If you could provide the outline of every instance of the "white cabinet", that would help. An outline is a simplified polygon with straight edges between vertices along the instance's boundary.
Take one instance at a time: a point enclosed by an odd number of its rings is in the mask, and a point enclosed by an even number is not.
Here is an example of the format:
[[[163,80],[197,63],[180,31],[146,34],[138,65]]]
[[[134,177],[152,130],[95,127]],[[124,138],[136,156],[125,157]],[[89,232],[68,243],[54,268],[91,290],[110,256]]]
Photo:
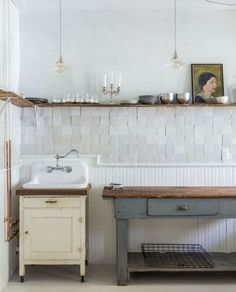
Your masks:
[[[60,264],[65,264],[80,265],[80,271],[81,281],[84,281],[85,272],[86,250],[86,200],[87,196],[74,196],[70,197],[56,196],[51,197],[36,195],[20,195],[20,262],[19,275],[24,282],[25,265],[38,264],[46,265],[47,264],[53,265]]]

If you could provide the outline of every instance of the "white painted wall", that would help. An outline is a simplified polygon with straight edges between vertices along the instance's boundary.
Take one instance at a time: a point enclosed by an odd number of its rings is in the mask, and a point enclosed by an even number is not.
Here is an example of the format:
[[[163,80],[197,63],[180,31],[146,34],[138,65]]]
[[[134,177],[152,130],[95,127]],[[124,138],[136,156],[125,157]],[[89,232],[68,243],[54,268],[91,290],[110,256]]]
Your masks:
[[[19,37],[20,39],[19,20],[19,12],[11,0],[0,0],[0,54],[0,88],[4,88],[12,90],[18,92],[19,90],[20,54],[20,44]]]
[[[69,69],[61,75],[53,71],[53,65],[57,61],[59,48],[58,41],[58,19],[57,10],[36,9],[30,10],[23,11],[21,18],[21,91],[28,96],[51,97],[55,94],[62,96],[67,93],[74,94],[78,92],[82,94],[89,92],[97,96],[101,97],[102,78],[103,73],[114,71],[117,78],[120,72],[123,76],[122,92],[118,98],[124,99],[135,97],[142,94],[153,94],[172,91],[177,92],[185,90],[191,91],[191,82],[190,63],[223,63],[224,69],[225,89],[236,83],[236,64],[233,60],[236,48],[236,11],[216,11],[212,10],[200,11],[179,11],[177,21],[177,48],[179,55],[187,64],[183,69],[176,71],[167,66],[173,53],[174,38],[173,27],[173,12],[165,11],[160,12],[136,11],[84,11],[64,9],[62,17],[62,54],[65,62]]]
[[[10,0],[0,0],[0,78],[0,88],[7,88],[18,92],[19,88],[19,65],[20,61],[19,36],[19,12]],[[17,261],[16,250],[17,242],[15,238],[11,243],[6,242],[4,221],[5,213],[5,174],[3,161],[4,155],[4,139],[6,131],[5,112],[0,117],[0,235],[0,290],[5,286],[17,267]],[[19,162],[20,140],[21,140],[20,133],[20,116],[21,112],[19,108],[13,106],[11,110],[12,116],[12,128],[11,126],[13,156],[12,163],[13,167],[17,166]],[[16,202],[14,190],[19,183],[19,169],[14,168],[12,175],[13,199],[15,208],[13,209],[14,218],[17,218],[18,208]],[[4,105],[2,100],[0,103],[0,108]]]
[[[15,92],[19,92],[19,88],[20,68],[20,18],[18,9],[14,6],[13,2],[9,0],[9,29],[10,33],[9,46],[10,61],[9,66],[10,73],[9,71],[9,88]]]
[[[103,73],[114,71],[117,76],[121,72],[123,76],[122,92],[119,98],[129,98],[136,97],[141,94],[157,93],[165,91],[176,91],[191,90],[191,82],[190,63],[224,63],[225,89],[236,82],[236,63],[232,61],[236,47],[236,13],[223,11],[187,12],[181,11],[178,15],[178,52],[180,56],[188,65],[179,71],[175,71],[166,66],[173,54],[173,14],[169,12],[94,11],[86,12],[67,10],[63,11],[63,41],[62,48],[64,61],[69,68],[64,74],[59,75],[53,71],[53,66],[58,57],[58,28],[56,11],[39,9],[23,11],[21,17],[21,92],[28,96],[51,97],[55,94],[62,96],[68,92],[84,94],[88,92],[101,97],[102,78]],[[94,263],[115,262],[115,225],[112,202],[102,200],[102,187],[112,182],[118,182],[129,185],[235,185],[235,168],[230,166],[214,167],[135,167],[96,167],[90,167],[90,180],[92,184],[92,189],[89,200],[89,223],[90,261]],[[172,220],[144,220],[132,221],[130,225],[129,250],[138,250],[142,241],[189,242],[201,243],[208,251],[235,251],[236,247],[235,234],[235,219],[223,220]],[[25,146],[31,147],[34,142],[29,135],[24,137]],[[67,126],[69,116],[67,112],[64,124],[59,124],[60,129]],[[25,153],[38,154],[37,149],[31,152],[25,148]],[[86,118],[78,127],[83,127],[88,122]],[[45,148],[51,143],[48,139],[45,144]],[[72,133],[71,139],[78,137]],[[43,153],[53,153],[49,149]],[[21,173],[25,175],[25,168]],[[26,125],[32,128],[35,125]]]

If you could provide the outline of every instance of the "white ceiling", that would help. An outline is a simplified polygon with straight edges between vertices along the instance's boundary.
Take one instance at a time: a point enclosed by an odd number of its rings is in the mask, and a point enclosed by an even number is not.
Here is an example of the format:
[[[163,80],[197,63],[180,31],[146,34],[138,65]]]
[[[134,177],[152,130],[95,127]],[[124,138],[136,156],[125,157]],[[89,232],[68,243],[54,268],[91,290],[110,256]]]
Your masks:
[[[174,0],[62,0],[62,6],[69,9],[90,10],[143,10],[154,11],[173,10]],[[219,10],[236,10],[236,5],[232,6],[220,5],[210,3],[204,0],[177,0],[177,10],[210,10],[214,9]],[[11,0],[20,10],[37,9],[48,9],[58,7],[59,0]],[[211,0],[214,1],[220,1],[226,3],[236,3],[236,0]]]

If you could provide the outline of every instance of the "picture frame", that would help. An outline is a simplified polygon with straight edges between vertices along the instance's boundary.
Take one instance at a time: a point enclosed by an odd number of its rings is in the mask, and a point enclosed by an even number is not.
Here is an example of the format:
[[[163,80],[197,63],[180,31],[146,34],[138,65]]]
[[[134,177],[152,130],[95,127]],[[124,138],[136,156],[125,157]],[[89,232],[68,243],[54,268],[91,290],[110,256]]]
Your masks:
[[[212,73],[208,75],[214,74],[216,78],[216,83],[217,85],[215,91],[212,95],[212,96],[216,97],[225,95],[224,94],[224,90],[223,73],[223,64],[191,64],[191,69],[192,89],[192,103],[196,103],[195,99],[203,89],[202,88],[203,83],[201,81],[201,76],[199,80],[199,75],[203,76],[205,72],[210,73]]]

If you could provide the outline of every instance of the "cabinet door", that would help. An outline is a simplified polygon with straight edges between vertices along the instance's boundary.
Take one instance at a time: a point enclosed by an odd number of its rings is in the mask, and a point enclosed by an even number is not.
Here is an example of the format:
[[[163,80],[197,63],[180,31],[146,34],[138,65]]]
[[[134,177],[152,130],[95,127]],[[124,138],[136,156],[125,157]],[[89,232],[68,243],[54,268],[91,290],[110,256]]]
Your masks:
[[[24,212],[24,255],[25,259],[38,260],[68,260],[70,259],[80,261],[81,248],[80,237],[80,208],[76,208],[40,209],[33,208],[25,209]]]

